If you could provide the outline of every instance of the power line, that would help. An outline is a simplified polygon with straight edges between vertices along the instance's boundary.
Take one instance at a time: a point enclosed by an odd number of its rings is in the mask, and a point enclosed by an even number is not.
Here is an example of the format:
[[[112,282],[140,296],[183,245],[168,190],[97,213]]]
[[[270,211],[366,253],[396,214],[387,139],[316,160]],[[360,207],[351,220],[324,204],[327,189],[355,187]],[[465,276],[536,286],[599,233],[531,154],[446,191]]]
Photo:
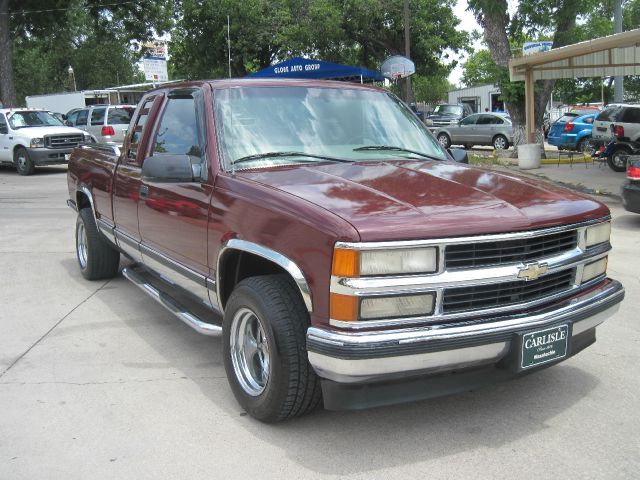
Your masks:
[[[15,16],[36,13],[44,13],[60,11],[82,10],[90,7],[84,3],[83,5],[74,7],[62,8],[49,9],[35,10],[26,10],[15,12],[0,13],[0,15],[4,15]],[[132,4],[137,3],[137,0],[125,0],[118,2],[105,4],[95,5],[100,8],[104,7],[119,6],[119,5]]]

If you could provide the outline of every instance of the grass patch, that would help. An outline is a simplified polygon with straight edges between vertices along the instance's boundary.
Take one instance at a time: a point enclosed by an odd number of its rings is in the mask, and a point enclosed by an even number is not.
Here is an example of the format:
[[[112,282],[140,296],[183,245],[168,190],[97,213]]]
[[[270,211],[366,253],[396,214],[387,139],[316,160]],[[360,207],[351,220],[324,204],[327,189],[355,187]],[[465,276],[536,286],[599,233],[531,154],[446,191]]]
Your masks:
[[[468,153],[469,165],[488,167],[493,166],[501,166],[505,167],[513,164],[513,159],[501,157],[493,154],[487,155],[480,155],[473,153]]]

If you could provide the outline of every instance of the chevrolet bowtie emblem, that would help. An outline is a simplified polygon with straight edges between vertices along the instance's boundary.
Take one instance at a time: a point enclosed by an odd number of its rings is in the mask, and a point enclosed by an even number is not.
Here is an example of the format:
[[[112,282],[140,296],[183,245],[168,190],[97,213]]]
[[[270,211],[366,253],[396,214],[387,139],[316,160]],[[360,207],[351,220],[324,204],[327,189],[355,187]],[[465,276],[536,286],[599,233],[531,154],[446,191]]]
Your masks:
[[[538,279],[540,276],[545,274],[548,270],[548,263],[529,263],[520,269],[517,276],[522,279],[526,281],[530,281]]]

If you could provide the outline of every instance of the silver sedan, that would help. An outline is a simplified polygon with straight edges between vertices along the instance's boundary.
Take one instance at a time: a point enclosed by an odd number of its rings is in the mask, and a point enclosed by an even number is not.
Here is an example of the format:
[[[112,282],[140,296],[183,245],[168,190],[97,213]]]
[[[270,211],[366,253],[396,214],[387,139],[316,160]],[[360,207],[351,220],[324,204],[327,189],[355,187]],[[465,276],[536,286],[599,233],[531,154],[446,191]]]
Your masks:
[[[491,145],[497,150],[507,149],[513,141],[513,126],[509,117],[504,114],[492,113],[477,113],[468,116],[461,120],[458,124],[447,127],[442,127],[436,130],[434,134],[440,143],[444,148],[448,148],[452,145],[462,145],[466,148],[470,148],[475,145]]]

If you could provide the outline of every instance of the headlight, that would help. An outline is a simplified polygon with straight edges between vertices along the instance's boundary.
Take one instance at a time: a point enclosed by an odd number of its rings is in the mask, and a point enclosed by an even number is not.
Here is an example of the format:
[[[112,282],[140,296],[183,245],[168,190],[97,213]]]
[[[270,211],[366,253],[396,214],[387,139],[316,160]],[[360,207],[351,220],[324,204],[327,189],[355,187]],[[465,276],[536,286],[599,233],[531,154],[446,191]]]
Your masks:
[[[584,283],[592,279],[602,275],[606,273],[608,258],[606,257],[596,261],[588,264],[584,266],[583,272],[582,279],[581,283]]]
[[[32,148],[36,148],[44,146],[44,139],[42,138],[32,138],[30,142],[30,147]]]
[[[92,139],[91,135],[85,134],[84,135],[84,143],[91,143],[92,141]]]
[[[606,222],[596,225],[587,228],[586,233],[586,247],[590,247],[609,241],[610,237],[611,229],[611,222]]]
[[[437,247],[419,247],[417,248],[407,248],[383,250],[365,250],[361,251],[348,249],[335,249],[334,254],[332,272],[333,276],[348,277],[415,274],[424,273],[433,273],[437,271]]]
[[[362,298],[360,306],[360,318],[364,320],[381,319],[397,317],[412,317],[433,314],[434,304],[434,293],[402,296],[384,297],[374,297]]]
[[[433,124],[433,120],[429,119],[426,119],[425,122],[427,126],[432,126]]]

